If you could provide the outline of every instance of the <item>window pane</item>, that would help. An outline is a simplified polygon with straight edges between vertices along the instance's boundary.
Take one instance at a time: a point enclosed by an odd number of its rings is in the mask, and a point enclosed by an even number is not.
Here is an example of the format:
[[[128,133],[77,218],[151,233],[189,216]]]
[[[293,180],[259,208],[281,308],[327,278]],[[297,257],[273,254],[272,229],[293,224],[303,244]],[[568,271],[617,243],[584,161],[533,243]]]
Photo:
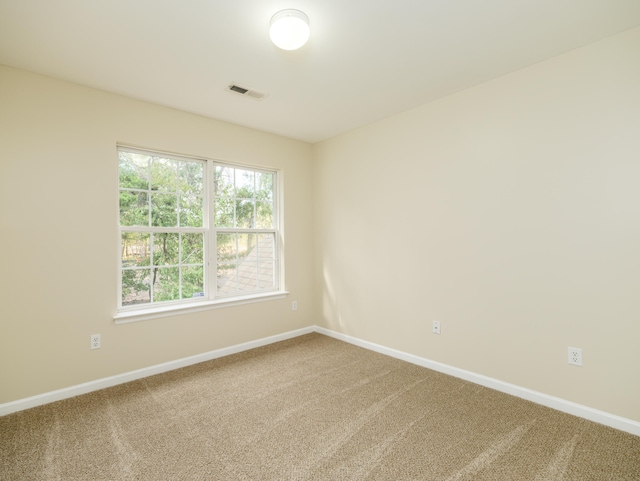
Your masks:
[[[260,261],[267,260],[271,261],[271,260],[275,259],[275,234],[260,234],[258,237],[258,258]]]
[[[128,232],[122,233],[121,244],[121,249],[122,267],[131,267],[150,266],[150,235],[145,233],[137,233]]]
[[[275,263],[272,261],[261,261],[258,265],[258,289],[266,289],[275,288],[275,279],[274,275],[275,271]]]
[[[273,201],[273,174],[267,173],[256,172],[256,199],[263,201]]]
[[[257,263],[256,234],[237,234],[238,244],[238,262],[236,270],[237,274],[237,289],[240,291],[252,291],[257,289]]]
[[[236,228],[255,228],[254,206],[254,201],[250,200],[236,200]]]
[[[150,269],[136,269],[134,270],[122,270],[122,305],[130,305],[141,304],[150,302]]]
[[[168,268],[155,268],[153,275],[153,292],[154,302],[159,302],[179,299],[179,267],[170,267]]]
[[[214,184],[215,196],[220,197],[234,197],[234,169],[222,166],[216,166],[214,174]]]
[[[256,234],[237,234],[238,244],[238,257],[239,263],[248,257],[251,257],[251,260],[255,262],[257,253],[254,250],[256,246]]]
[[[177,227],[177,198],[175,194],[159,194],[153,193],[151,196],[151,214],[152,226],[157,227]]]
[[[255,291],[257,288],[257,263],[249,257],[244,259],[243,261],[238,264],[237,271],[238,290],[243,291]]]
[[[235,169],[235,176],[236,198],[253,198],[255,195],[255,173],[252,171],[237,169]]]
[[[192,234],[182,234],[182,264],[204,264],[204,247],[203,249],[204,238],[203,234],[194,233]]]
[[[160,157],[153,157],[151,161],[151,190],[175,192],[177,191],[177,161]]]
[[[217,263],[235,263],[237,254],[236,249],[236,234],[217,234]]]
[[[216,227],[234,227],[234,212],[235,202],[230,198],[216,198],[215,201],[215,214],[214,221]]]
[[[168,265],[177,265],[179,261],[179,233],[161,233],[159,234],[154,234],[153,247],[153,263],[155,266]]]
[[[222,263],[217,265],[217,293],[222,296],[232,294],[237,292],[236,271],[235,264],[226,264]]]
[[[126,152],[119,152],[119,182],[120,188],[127,188],[149,190],[149,166],[150,156]]]
[[[180,226],[185,227],[202,227],[203,223],[203,198],[196,196],[188,196],[182,195],[180,198]]]
[[[179,162],[179,189],[183,194],[198,195],[203,195],[203,178],[204,164],[201,162]]]
[[[149,211],[148,196],[146,192],[124,191],[120,191],[120,225],[125,226],[149,226]]]
[[[204,266],[190,266],[182,268],[182,298],[204,297]]]
[[[257,216],[256,228],[264,228],[264,229],[273,227],[273,206],[271,202],[257,202],[256,206]]]

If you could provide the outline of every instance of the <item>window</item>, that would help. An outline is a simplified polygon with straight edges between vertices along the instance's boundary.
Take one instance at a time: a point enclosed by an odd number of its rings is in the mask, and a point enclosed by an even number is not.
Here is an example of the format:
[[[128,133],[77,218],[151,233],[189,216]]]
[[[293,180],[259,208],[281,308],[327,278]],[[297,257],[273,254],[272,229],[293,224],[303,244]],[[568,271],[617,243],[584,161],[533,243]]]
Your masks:
[[[275,275],[276,231],[274,227],[274,173],[256,171],[215,164],[214,201],[215,208],[214,223],[216,236],[217,292],[218,296],[236,295],[240,293],[275,289],[276,284]]]
[[[118,151],[120,207],[119,211],[121,264],[119,311],[133,311],[145,308],[157,308],[258,295],[278,291],[280,284],[278,263],[279,239],[276,187],[276,172],[217,162],[119,147]]]

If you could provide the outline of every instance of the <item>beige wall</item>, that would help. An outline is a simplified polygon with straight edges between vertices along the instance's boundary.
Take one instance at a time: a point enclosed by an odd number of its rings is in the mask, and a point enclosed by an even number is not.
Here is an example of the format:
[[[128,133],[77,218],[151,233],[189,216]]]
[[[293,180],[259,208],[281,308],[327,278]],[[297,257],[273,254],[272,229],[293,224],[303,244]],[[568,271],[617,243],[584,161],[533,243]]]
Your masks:
[[[0,67],[0,324],[0,404],[318,323],[344,333],[632,419],[640,421],[639,343],[640,237],[640,29],[636,29],[313,146],[9,68]],[[117,262],[117,142],[155,149],[279,168],[285,175],[286,287],[292,294],[286,299],[115,326]],[[566,365],[567,346],[584,348],[584,368]],[[89,334],[101,332],[103,348],[89,351]],[[442,321],[442,336],[430,334],[432,319]],[[291,300],[299,300],[299,311],[290,311]]]
[[[324,327],[638,421],[640,412],[640,29],[635,29],[321,143],[314,147],[314,168],[317,301]],[[584,348],[584,367],[567,365],[567,346]],[[442,335],[430,334],[431,322],[441,320]]]
[[[311,145],[8,68],[0,67],[0,273],[0,403],[14,400],[272,335],[313,324],[311,282]],[[286,236],[286,287],[291,293],[289,298],[115,326],[117,263],[117,142],[160,150],[279,168],[285,176],[284,209]],[[92,333],[102,333],[102,349],[90,352],[88,339]],[[299,311],[291,312],[291,300],[299,301]]]

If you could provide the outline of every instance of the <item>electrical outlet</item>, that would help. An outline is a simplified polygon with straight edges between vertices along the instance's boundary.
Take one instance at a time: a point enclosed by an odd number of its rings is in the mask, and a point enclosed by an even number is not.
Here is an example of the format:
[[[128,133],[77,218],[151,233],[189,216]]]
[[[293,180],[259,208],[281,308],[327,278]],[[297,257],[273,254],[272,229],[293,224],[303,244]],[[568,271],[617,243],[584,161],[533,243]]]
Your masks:
[[[440,321],[438,321],[434,320],[432,323],[432,330],[433,334],[441,335],[441,328]]]
[[[101,347],[101,335],[99,334],[92,334],[90,337],[90,348],[91,350],[98,349]]]
[[[298,309],[298,305],[297,301],[292,301],[292,307],[291,305],[292,311],[296,311]]]
[[[568,347],[568,363],[574,365],[578,366],[582,366],[583,365],[583,361],[582,348]]]

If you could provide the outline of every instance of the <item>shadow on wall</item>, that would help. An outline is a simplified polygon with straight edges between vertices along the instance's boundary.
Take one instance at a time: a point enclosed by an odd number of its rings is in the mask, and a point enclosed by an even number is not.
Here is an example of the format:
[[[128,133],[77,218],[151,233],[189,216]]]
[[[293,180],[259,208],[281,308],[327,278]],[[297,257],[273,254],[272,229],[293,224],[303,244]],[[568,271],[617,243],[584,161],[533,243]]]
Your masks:
[[[322,310],[322,318],[326,325],[329,329],[348,334],[345,324],[342,317],[336,297],[335,292],[328,267],[325,263],[323,266],[323,287]]]

